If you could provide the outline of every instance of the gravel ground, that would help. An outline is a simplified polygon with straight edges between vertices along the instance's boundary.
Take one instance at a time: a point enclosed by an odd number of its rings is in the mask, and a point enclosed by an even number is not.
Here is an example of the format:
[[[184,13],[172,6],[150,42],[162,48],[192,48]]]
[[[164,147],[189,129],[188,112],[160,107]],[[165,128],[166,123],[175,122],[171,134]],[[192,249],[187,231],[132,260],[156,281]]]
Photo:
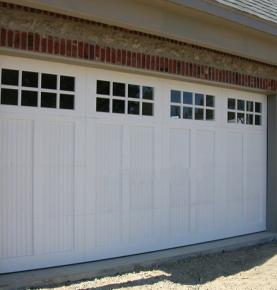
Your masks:
[[[268,289],[277,290],[277,242],[272,243],[231,252],[227,252],[218,254],[184,259],[172,262],[167,262],[149,267],[137,267],[134,271],[113,276],[106,276],[101,278],[76,282],[76,283],[48,288],[43,289],[99,289],[103,290],[112,289],[202,289],[206,290],[211,289],[215,290],[220,289],[254,289],[263,290]]]

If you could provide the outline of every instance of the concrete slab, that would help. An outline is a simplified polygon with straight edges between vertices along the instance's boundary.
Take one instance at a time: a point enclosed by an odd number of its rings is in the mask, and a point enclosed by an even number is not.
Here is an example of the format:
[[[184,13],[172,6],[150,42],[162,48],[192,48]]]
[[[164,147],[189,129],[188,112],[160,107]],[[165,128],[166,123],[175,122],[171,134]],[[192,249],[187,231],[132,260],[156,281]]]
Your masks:
[[[181,259],[187,257],[217,253],[223,251],[230,251],[245,247],[266,243],[277,240],[277,233],[266,232],[254,233],[256,234],[247,235],[221,240],[194,245],[165,250],[142,254],[86,263],[29,271],[0,275],[0,289],[12,289],[24,287],[35,287],[44,286],[67,282],[71,282],[84,279],[90,279],[96,277],[101,277],[107,275],[111,275],[126,271],[130,271],[137,266],[147,266],[173,260]]]

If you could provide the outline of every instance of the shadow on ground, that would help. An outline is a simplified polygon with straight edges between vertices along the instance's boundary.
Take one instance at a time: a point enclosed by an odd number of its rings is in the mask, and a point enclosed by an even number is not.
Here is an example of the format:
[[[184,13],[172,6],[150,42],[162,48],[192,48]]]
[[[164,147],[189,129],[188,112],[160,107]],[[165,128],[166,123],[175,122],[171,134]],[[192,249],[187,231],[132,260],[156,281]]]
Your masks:
[[[146,267],[136,267],[127,272],[98,277],[98,279],[108,279],[103,286],[93,287],[94,279],[89,279],[81,281],[63,284],[65,286],[69,286],[77,283],[86,282],[91,282],[91,287],[81,288],[86,290],[91,289],[99,289],[103,290],[112,289],[116,289],[128,287],[142,286],[150,286],[162,281],[169,281],[178,285],[199,285],[215,280],[217,277],[234,275],[240,272],[249,270],[263,264],[275,255],[277,255],[277,242],[263,245],[240,250],[232,252],[225,252],[218,254],[196,257],[179,260]],[[138,274],[139,279],[125,282],[120,282],[118,277],[128,273]],[[144,277],[138,273],[143,271],[153,271],[157,273],[163,273],[156,276],[150,274]],[[116,282],[111,282],[115,280]]]

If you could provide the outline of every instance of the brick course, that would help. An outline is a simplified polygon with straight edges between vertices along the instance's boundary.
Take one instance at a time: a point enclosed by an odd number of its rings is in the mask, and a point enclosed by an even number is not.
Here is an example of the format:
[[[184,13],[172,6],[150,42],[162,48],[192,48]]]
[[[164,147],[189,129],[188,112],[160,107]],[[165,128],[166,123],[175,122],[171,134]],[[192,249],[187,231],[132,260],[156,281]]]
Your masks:
[[[85,38],[81,39],[73,37],[65,37],[59,33],[45,34],[42,26],[41,30],[26,31],[14,29],[13,25],[10,25],[0,22],[0,47],[8,48],[17,50],[28,51],[35,53],[67,57],[73,59],[79,59],[94,62],[110,64],[168,74],[205,80],[209,81],[265,90],[270,91],[277,91],[277,67],[225,54],[211,50],[190,45],[177,41],[163,38],[158,36],[153,36],[143,33],[129,30],[117,27],[111,27],[107,25],[73,17],[11,4],[0,2],[0,9],[16,10],[25,13],[39,14],[49,18],[61,19],[64,21],[77,22],[86,25],[91,25],[114,30],[124,34],[131,34],[135,37],[151,37],[157,40],[173,44],[177,47],[182,46],[187,46],[191,49],[198,51],[205,51],[206,54],[217,54],[221,57],[232,58],[233,62],[240,62],[243,72],[243,65],[250,64],[258,69],[251,74],[232,70],[232,66],[223,69],[212,65],[208,65],[204,63],[197,63],[184,59],[180,59],[180,54],[175,57],[169,57],[155,49],[152,53],[148,53],[147,49],[140,49],[136,50],[125,47],[120,47],[118,43],[116,48],[100,41],[98,43]],[[257,71],[261,73],[258,76]],[[270,77],[265,73],[269,73]]]

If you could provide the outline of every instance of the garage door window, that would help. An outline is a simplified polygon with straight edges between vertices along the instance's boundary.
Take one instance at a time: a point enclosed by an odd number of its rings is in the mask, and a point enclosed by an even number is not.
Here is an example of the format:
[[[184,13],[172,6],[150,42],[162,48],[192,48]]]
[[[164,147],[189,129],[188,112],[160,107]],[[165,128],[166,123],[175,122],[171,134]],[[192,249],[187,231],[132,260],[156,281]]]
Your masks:
[[[42,73],[30,71],[22,71],[3,68],[1,71],[1,105],[15,105],[27,107],[57,108],[74,110],[75,92],[75,77],[70,76]]]
[[[215,101],[215,97],[211,95],[206,95],[204,94],[185,91],[171,90],[170,95],[170,114],[171,118],[180,119],[209,120],[214,120],[215,112],[214,114]]]
[[[154,116],[154,88],[149,86],[142,86],[135,84],[128,84],[120,82],[111,82],[104,80],[97,80],[96,93],[97,94],[96,101],[96,111],[99,112],[119,114],[139,115],[146,116]]]
[[[227,119],[228,123],[235,123],[240,124],[253,125],[260,126],[262,121],[261,122],[262,114],[262,105],[260,102],[256,102],[248,100],[238,99],[232,98],[228,98],[228,102]]]

